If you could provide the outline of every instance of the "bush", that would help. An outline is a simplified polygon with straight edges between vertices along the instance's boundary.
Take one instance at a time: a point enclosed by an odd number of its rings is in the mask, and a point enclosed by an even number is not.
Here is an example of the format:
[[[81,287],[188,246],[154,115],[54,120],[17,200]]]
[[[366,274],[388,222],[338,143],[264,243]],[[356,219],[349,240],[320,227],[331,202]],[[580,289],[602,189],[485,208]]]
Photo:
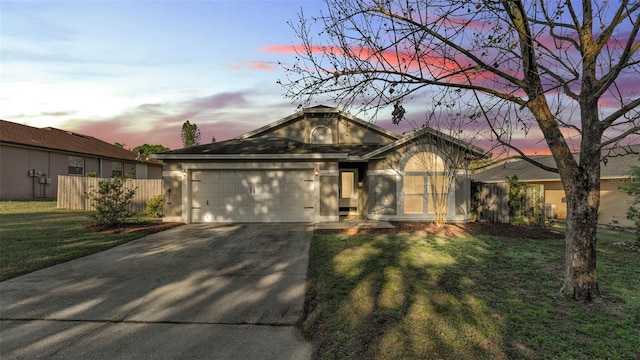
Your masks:
[[[149,200],[146,205],[146,214],[151,217],[158,218],[163,217],[164,213],[163,212],[163,208],[164,202],[163,195],[156,195]]]
[[[632,200],[631,204],[627,210],[626,215],[627,219],[631,220],[634,225],[636,237],[636,243],[640,246],[640,167],[635,167],[635,166],[631,168],[630,174],[631,176],[630,182],[620,187],[621,190],[625,191],[628,195],[632,196]]]
[[[126,180],[122,178],[109,178],[111,179],[99,180],[97,189],[93,188],[86,194],[97,211],[89,216],[102,226],[107,228],[116,226],[126,222],[133,214],[126,209],[135,195],[135,189],[126,188],[125,185]]]
[[[518,225],[525,225],[544,226],[544,220],[542,210],[542,187],[535,185],[530,185],[520,181],[515,174],[511,177],[507,177],[505,180],[509,185],[509,198],[508,203],[509,207],[510,223]]]

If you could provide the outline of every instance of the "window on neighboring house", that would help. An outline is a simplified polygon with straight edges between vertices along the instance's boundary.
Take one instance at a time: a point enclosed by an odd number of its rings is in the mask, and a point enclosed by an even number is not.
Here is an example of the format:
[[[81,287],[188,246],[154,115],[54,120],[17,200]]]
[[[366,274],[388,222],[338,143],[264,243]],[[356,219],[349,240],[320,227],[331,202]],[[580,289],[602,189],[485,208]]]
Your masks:
[[[84,175],[84,158],[80,157],[73,156],[69,156],[68,159],[68,174],[71,175],[80,175],[80,176]]]
[[[123,163],[121,162],[112,162],[112,177],[121,177],[124,175],[123,170]]]

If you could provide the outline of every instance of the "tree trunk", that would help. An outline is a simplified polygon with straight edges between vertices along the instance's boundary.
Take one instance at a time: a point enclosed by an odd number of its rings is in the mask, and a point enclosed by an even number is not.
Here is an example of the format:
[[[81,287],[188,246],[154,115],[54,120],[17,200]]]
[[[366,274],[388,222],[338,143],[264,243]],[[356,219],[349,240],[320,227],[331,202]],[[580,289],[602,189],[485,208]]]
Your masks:
[[[597,206],[593,207],[593,200],[600,201],[594,197],[599,197],[599,189],[586,186],[576,186],[572,195],[567,194],[566,252],[565,271],[564,283],[561,290],[567,297],[577,301],[587,302],[598,301],[600,297],[596,267],[596,252]]]
[[[585,93],[585,99],[581,103],[582,136],[579,162],[575,161],[549,109],[544,96],[533,97],[528,107],[535,114],[546,141],[554,157],[565,192],[567,209],[565,277],[561,292],[571,299],[584,302],[600,301],[600,295],[596,266],[596,238],[598,211],[600,196],[600,163],[601,151],[599,147],[601,132],[597,126],[598,118],[597,101],[591,101]]]
[[[568,297],[577,301],[587,302],[600,301],[600,294],[596,266],[596,249],[598,212],[600,197],[600,163],[601,151],[594,140],[599,134],[593,131],[584,131],[578,169],[567,179],[563,179],[563,185],[565,189],[567,208],[565,277],[561,291]]]

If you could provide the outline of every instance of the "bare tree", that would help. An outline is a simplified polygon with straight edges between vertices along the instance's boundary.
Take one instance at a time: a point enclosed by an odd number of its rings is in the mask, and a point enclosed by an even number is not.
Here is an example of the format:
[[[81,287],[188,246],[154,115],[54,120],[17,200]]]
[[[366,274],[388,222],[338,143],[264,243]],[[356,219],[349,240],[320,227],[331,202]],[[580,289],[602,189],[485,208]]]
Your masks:
[[[427,174],[426,192],[423,192],[430,213],[435,213],[435,224],[440,227],[445,226],[450,197],[458,179],[462,176],[467,177],[477,158],[470,153],[470,149],[481,150],[472,145],[478,137],[477,125],[469,118],[471,109],[465,108],[456,96],[445,91],[437,98],[434,98],[436,104],[426,111],[424,120],[420,122],[414,120],[406,119],[414,129],[416,144],[428,147],[434,150],[419,153],[410,160],[408,167]],[[401,106],[397,104],[393,109],[397,109]]]
[[[566,265],[562,292],[570,298],[587,302],[600,300],[600,293],[596,269],[596,237],[600,182],[600,163],[608,154],[607,149],[637,141],[640,130],[639,94],[640,68],[638,31],[640,27],[640,0],[606,1],[594,0],[326,0],[327,11],[309,20],[302,12],[293,28],[302,44],[296,47],[298,62],[288,67],[287,79],[282,82],[288,96],[296,100],[308,101],[315,96],[329,97],[341,105],[375,110],[404,101],[426,98],[443,89],[455,89],[487,124],[493,140],[542,168],[560,173],[567,200]],[[535,162],[511,141],[512,137],[537,131],[544,139],[558,166],[553,168]],[[572,150],[580,151],[579,159],[573,159]]]

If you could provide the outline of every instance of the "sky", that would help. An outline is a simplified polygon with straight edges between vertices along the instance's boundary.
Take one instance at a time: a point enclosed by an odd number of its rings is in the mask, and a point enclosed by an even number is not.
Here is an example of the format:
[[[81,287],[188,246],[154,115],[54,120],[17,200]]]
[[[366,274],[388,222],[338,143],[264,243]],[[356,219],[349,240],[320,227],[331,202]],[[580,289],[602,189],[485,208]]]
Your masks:
[[[0,119],[37,127],[54,127],[96,137],[110,143],[122,143],[129,149],[144,144],[160,144],[175,150],[183,146],[180,136],[182,124],[187,120],[198,125],[203,143],[230,139],[294,113],[298,105],[283,96],[283,90],[277,81],[286,77],[280,63],[293,64],[295,55],[280,50],[300,43],[287,21],[296,21],[301,8],[306,15],[317,14],[326,6],[322,0],[148,0],[126,1],[122,0],[28,1],[0,0]],[[541,136],[533,131],[523,143],[528,152],[545,152]],[[398,133],[409,130],[407,125],[392,125],[389,117],[382,116],[376,124]]]
[[[282,88],[275,82],[285,75],[278,61],[291,62],[291,55],[273,54],[264,50],[271,45],[292,45],[296,40],[287,21],[297,19],[298,11],[319,11],[323,2],[310,0],[270,1],[19,1],[1,0],[0,5],[1,76],[0,87],[0,119],[37,127],[54,127],[97,137],[110,143],[124,143],[128,149],[143,144],[161,144],[175,150],[183,146],[180,137],[182,124],[187,120],[198,125],[204,143],[232,138],[294,113],[297,105],[284,98]]]

